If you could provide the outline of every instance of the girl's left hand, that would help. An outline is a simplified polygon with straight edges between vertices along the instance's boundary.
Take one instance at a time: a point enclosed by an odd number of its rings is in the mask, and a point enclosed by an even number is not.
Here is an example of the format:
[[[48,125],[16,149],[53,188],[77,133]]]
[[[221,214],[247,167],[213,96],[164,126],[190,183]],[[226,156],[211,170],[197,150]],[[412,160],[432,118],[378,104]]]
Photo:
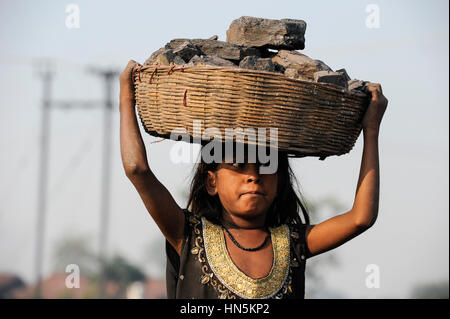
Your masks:
[[[378,133],[382,118],[384,114],[387,107],[388,101],[386,97],[382,93],[382,89],[380,83],[370,83],[370,82],[366,84],[367,91],[371,93],[372,97],[369,105],[362,122],[362,127],[365,132],[369,131]]]

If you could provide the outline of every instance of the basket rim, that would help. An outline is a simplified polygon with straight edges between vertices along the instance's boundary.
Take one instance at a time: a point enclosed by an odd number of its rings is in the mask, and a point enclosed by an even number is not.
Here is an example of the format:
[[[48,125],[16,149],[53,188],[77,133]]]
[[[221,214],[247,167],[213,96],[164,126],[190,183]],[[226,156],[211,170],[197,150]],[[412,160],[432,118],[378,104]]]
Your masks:
[[[184,64],[180,65],[173,63],[172,62],[170,66],[157,64],[151,65],[143,65],[135,69],[133,76],[137,73],[144,71],[149,69],[153,71],[156,69],[160,70],[183,71],[202,71],[217,70],[224,71],[232,73],[249,73],[255,75],[268,75],[281,80],[287,80],[294,83],[298,83],[311,86],[311,85],[326,88],[331,89],[337,92],[342,93],[348,94],[364,98],[364,97],[368,97],[368,94],[357,90],[349,90],[340,86],[331,83],[317,82],[303,80],[291,78],[283,74],[269,71],[248,69],[236,67],[217,66],[207,65],[203,65],[185,66]]]

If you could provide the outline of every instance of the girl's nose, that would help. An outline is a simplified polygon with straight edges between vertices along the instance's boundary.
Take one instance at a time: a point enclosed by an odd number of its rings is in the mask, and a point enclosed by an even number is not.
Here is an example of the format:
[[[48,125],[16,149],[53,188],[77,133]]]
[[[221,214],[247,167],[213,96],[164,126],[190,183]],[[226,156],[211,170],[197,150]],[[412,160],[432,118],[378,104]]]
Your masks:
[[[254,181],[255,182],[260,182],[259,167],[257,164],[253,163],[249,163],[248,165],[248,169],[246,173],[248,174],[248,182]]]

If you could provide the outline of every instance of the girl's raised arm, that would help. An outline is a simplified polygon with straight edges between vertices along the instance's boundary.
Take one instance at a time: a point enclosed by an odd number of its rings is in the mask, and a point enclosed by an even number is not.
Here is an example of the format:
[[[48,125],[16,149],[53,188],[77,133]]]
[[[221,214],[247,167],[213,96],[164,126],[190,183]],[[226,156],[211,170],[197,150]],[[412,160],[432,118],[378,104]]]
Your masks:
[[[306,233],[307,244],[312,256],[319,254],[337,247],[360,234],[372,226],[377,218],[379,202],[379,166],[378,137],[380,124],[388,103],[388,100],[383,96],[380,84],[374,83],[370,83],[366,86],[373,96],[362,123],[364,140],[364,146],[359,178],[357,183],[355,199],[351,210],[343,214],[336,216],[316,225],[312,225],[308,226]]]
[[[175,249],[180,254],[183,239],[184,225],[184,215],[182,210],[165,187],[160,183],[151,170],[148,164],[145,147],[140,132],[135,111],[135,104],[134,87],[131,81],[131,77],[135,69],[139,66],[136,62],[131,60],[120,76],[120,139],[121,153],[123,165],[126,175],[134,185],[150,214],[167,240]]]

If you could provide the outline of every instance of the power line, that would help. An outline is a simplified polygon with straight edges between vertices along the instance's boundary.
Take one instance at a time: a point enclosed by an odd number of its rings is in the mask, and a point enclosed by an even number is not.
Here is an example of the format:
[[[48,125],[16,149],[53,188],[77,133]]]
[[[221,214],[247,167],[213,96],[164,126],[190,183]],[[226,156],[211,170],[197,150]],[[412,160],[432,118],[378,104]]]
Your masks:
[[[88,131],[82,143],[78,147],[76,152],[74,152],[67,164],[64,168],[54,184],[50,189],[49,197],[53,198],[63,190],[70,176],[72,176],[83,160],[85,155],[92,149],[92,133],[96,128],[95,126]]]
[[[99,238],[100,284],[99,288],[100,296],[104,296],[104,272],[106,256],[108,234],[109,218],[110,169],[111,135],[113,103],[113,84],[119,74],[117,71],[109,69],[103,70],[91,68],[89,70],[93,73],[100,76],[104,84],[104,102],[100,103],[96,101],[51,101],[51,85],[53,80],[54,70],[52,61],[46,59],[36,60],[35,67],[43,83],[40,150],[40,162],[38,194],[38,210],[36,228],[35,272],[36,280],[36,284],[35,297],[40,298],[42,295],[42,267],[44,255],[45,225],[46,220],[48,163],[50,129],[50,108],[71,108],[92,109],[98,106],[104,107],[103,134],[102,178],[101,191],[101,210]]]

